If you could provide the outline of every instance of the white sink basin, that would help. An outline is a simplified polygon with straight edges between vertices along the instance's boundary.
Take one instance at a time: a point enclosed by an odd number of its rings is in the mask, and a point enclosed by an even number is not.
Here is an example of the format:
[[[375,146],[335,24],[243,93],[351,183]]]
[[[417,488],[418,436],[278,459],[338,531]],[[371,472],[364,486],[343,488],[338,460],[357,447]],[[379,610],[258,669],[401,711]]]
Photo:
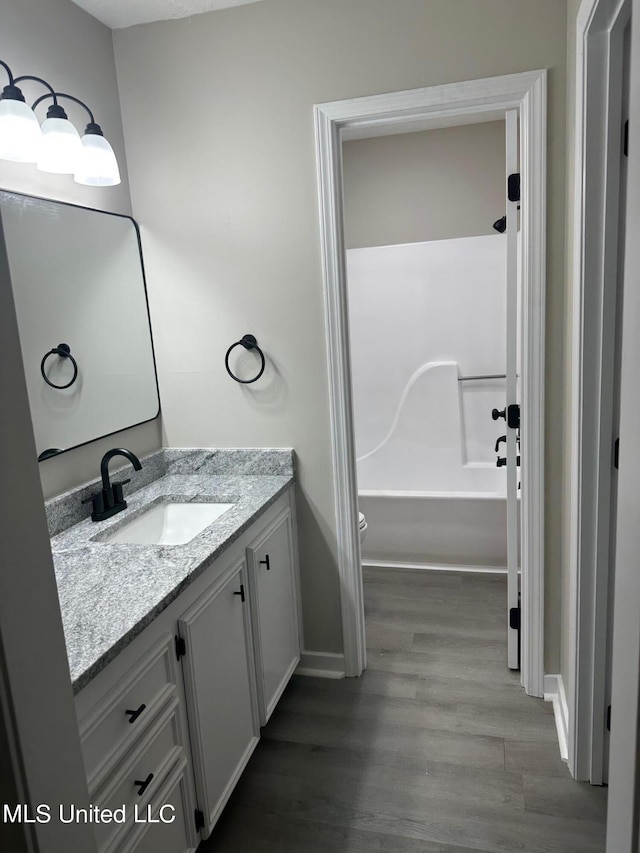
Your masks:
[[[187,543],[234,505],[230,503],[172,502],[162,502],[156,504],[112,533],[100,537],[100,541],[107,543],[165,545],[175,545]]]

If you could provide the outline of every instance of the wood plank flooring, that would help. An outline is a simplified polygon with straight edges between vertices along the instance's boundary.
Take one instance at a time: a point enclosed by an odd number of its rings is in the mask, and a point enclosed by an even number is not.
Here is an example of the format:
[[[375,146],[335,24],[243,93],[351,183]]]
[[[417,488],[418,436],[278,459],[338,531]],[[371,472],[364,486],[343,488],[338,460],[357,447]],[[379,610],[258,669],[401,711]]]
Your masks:
[[[375,569],[364,571],[369,668],[360,679],[331,680],[293,677],[211,838],[200,846],[199,853],[459,853],[522,851],[529,853],[603,853],[605,847],[606,789],[575,783],[560,759],[551,704],[524,696],[517,674],[506,669],[505,608],[506,585],[505,576]]]

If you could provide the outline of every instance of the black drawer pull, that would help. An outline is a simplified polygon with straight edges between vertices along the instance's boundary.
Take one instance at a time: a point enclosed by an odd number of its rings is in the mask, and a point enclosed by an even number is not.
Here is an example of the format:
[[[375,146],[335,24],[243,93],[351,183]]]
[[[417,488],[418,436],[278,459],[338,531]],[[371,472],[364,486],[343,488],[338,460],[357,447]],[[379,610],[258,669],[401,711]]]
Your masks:
[[[138,792],[138,796],[142,796],[154,777],[151,772],[144,781],[134,780],[134,785],[139,786]]]
[[[125,710],[125,714],[129,716],[129,722],[130,724],[134,723],[146,708],[146,704],[141,704],[137,710],[128,710],[130,709]]]
[[[267,553],[264,560],[259,560],[260,564],[262,564],[266,565],[266,570],[269,571],[270,569],[270,558],[268,554]]]

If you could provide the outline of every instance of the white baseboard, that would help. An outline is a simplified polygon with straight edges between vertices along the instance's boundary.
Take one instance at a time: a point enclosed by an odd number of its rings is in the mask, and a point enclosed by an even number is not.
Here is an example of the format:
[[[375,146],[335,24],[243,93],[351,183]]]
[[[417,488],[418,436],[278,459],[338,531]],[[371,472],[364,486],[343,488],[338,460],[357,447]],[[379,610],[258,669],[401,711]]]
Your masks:
[[[438,564],[415,562],[397,562],[378,560],[363,558],[362,564],[363,568],[405,569],[429,571],[442,571],[472,573],[499,574],[505,574],[507,571],[507,567],[465,565],[447,564]]]
[[[345,677],[345,665],[344,654],[313,652],[303,651],[301,653],[300,663],[295,671],[296,675],[335,679],[340,679]]]
[[[552,701],[561,757],[563,761],[568,761],[568,724],[569,716],[568,707],[563,680],[561,674],[544,675],[544,701]]]

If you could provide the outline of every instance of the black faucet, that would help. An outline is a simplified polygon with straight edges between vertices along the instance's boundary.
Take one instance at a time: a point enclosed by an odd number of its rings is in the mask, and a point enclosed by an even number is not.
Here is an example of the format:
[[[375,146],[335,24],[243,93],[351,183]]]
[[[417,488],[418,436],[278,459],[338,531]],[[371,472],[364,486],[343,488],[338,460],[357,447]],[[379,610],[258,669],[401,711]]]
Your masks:
[[[123,486],[131,481],[128,479],[111,483],[109,475],[109,461],[116,456],[123,456],[131,462],[135,470],[141,470],[142,464],[136,455],[124,448],[115,448],[106,452],[102,459],[100,467],[102,482],[102,490],[81,502],[83,503],[92,502],[93,510],[91,519],[95,522],[104,520],[127,508],[127,504],[123,497]]]

